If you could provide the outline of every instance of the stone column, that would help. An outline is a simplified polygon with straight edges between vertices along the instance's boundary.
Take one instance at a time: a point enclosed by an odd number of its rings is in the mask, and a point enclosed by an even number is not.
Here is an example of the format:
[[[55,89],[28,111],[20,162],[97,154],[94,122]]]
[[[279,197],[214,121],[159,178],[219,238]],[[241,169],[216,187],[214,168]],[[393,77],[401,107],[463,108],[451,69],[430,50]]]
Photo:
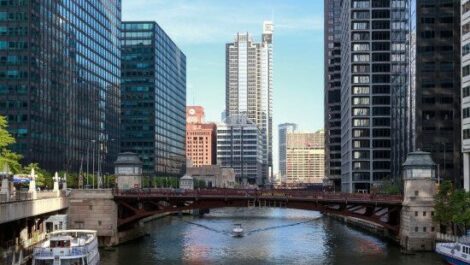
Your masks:
[[[53,191],[55,192],[59,192],[59,179],[58,172],[55,172],[54,179],[53,177],[54,182]]]
[[[1,194],[6,197],[7,202],[10,198],[9,182],[7,177],[6,177],[2,179],[1,186],[0,194]]]
[[[463,155],[463,161],[464,187],[465,191],[470,191],[470,153],[466,152],[464,152]]]
[[[32,199],[36,199],[37,198],[36,185],[36,176],[34,168],[32,168],[30,174],[29,191],[28,191],[31,195]]]
[[[65,172],[64,174],[63,183],[62,190],[66,191],[67,189],[67,176]]]

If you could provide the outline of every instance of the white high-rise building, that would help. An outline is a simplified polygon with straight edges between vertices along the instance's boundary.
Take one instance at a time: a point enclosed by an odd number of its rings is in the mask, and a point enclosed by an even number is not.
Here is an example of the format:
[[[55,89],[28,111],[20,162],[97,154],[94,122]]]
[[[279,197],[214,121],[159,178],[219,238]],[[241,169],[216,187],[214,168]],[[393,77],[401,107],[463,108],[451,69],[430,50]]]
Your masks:
[[[259,43],[254,42],[249,33],[237,33],[234,42],[226,44],[226,117],[240,114],[245,115],[259,127],[263,137],[263,159],[264,163],[262,176],[263,184],[268,184],[272,173],[272,60],[272,45],[273,23],[270,21],[264,21],[262,39]]]
[[[461,51],[462,61],[461,59],[462,67],[462,81],[461,79],[462,87],[462,141],[463,163],[463,183],[465,191],[470,191],[470,0],[462,0],[461,3],[462,8],[461,23],[462,27],[461,36],[462,47]]]

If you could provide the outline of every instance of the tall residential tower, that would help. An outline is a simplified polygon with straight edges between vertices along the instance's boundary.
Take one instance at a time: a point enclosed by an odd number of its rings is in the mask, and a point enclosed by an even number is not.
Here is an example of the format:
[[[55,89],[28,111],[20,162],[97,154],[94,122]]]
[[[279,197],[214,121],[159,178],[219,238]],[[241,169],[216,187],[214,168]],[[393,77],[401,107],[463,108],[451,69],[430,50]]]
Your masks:
[[[341,179],[342,191],[350,192],[367,191],[384,181],[394,180],[399,177],[392,171],[394,163],[398,163],[392,155],[396,143],[391,140],[404,141],[404,128],[400,127],[406,118],[401,108],[406,105],[403,98],[406,94],[407,79],[408,75],[406,69],[407,60],[406,51],[407,38],[406,15],[407,11],[405,1],[383,0],[343,0],[341,4],[341,120]]]
[[[244,115],[258,126],[263,137],[263,158],[265,165],[263,169],[262,185],[269,182],[268,177],[272,175],[272,66],[273,62],[272,55],[272,44],[273,24],[269,21],[265,21],[263,25],[262,41],[256,44],[248,33],[238,33],[234,42],[226,44],[226,116],[229,117],[235,115]]]

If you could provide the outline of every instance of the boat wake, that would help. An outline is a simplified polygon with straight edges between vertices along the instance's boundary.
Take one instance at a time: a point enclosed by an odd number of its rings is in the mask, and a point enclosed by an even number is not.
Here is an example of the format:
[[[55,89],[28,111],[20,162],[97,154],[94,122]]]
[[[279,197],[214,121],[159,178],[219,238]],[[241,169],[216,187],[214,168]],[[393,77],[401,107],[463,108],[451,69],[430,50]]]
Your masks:
[[[262,228],[251,230],[246,232],[244,235],[247,236],[257,233],[276,229],[280,229],[299,225],[315,221],[319,219],[320,217],[312,219],[310,219],[305,221],[292,223],[281,225]],[[209,226],[194,222],[188,221],[183,221],[189,224],[197,226],[205,229],[211,231],[229,236],[232,236],[232,231],[220,230],[214,228]]]
[[[268,227],[264,228],[256,229],[249,231],[246,234],[246,236],[248,236],[252,234],[262,232],[271,230],[278,229],[295,226],[307,223],[312,222],[318,219],[318,218],[314,219],[311,219],[306,221],[293,223],[282,225]]]
[[[222,234],[229,235],[231,236],[231,232],[229,231],[222,230],[218,230],[209,226],[208,226],[194,222],[188,221],[183,221],[189,224],[197,226],[205,229],[211,231]]]

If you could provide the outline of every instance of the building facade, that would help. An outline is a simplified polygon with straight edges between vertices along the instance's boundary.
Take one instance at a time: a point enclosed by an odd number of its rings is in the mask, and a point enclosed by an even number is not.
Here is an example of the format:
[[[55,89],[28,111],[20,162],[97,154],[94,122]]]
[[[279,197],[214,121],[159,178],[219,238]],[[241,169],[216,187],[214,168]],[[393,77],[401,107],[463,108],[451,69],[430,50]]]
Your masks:
[[[186,158],[191,160],[193,167],[198,167],[206,165],[216,165],[216,125],[213,123],[204,123],[204,109],[200,106],[188,106],[186,109],[186,117],[187,122],[186,127]]]
[[[399,164],[398,158],[392,155],[404,139],[406,128],[399,127],[406,121],[405,102],[408,73],[406,68],[407,62],[406,50],[407,44],[406,34],[408,29],[406,22],[407,8],[406,1],[382,0],[373,1],[365,0],[346,0],[341,2],[341,100],[341,179],[342,191],[350,192],[367,191],[373,186],[385,181],[393,180],[399,176],[393,170],[393,164]]]
[[[340,0],[324,0],[324,63],[325,67],[324,71],[324,112],[325,116],[324,120],[325,134],[325,173],[330,183],[328,184],[336,186],[339,190],[341,186],[341,26],[340,15],[341,11]]]
[[[272,70],[273,64],[272,55],[273,51],[272,47],[273,25],[271,21],[264,21],[263,28],[262,41],[258,43],[254,42],[248,33],[238,33],[234,42],[226,44],[226,116],[239,115],[245,115],[256,124],[262,133],[263,139],[263,156],[267,166],[264,175],[272,176]]]
[[[460,187],[462,186],[462,163],[461,96],[461,55],[464,51],[460,41],[460,13],[461,1],[431,1],[417,0],[410,2],[410,33],[412,41],[410,45],[410,70],[412,82],[410,110],[412,119],[411,142],[411,150],[423,150],[431,153],[433,159],[437,165],[438,178],[450,180]],[[461,12],[465,11],[464,4]],[[467,86],[464,80],[463,87]],[[461,32],[464,33],[464,25]],[[462,115],[466,115],[464,110]]]
[[[278,146],[279,162],[278,177],[280,178],[281,182],[285,182],[286,175],[286,171],[287,149],[287,134],[291,132],[293,132],[297,130],[297,124],[291,123],[284,123],[278,125]]]
[[[214,187],[219,188],[235,188],[236,184],[236,176],[235,171],[231,168],[222,167],[219,165],[204,165],[197,167],[188,167],[187,170],[186,175],[191,176],[195,180],[204,181],[206,185],[205,186],[210,188]]]
[[[0,89],[0,114],[7,116],[10,131],[18,142],[11,148],[23,156],[22,164],[35,162],[48,171],[64,170],[77,172],[92,160],[104,171],[111,173],[113,168],[112,164],[118,154],[120,101],[120,38],[121,1],[8,1],[0,6]]]
[[[149,176],[174,176],[181,177],[185,172],[186,154],[186,59],[184,54],[160,27],[156,22],[129,22],[122,23],[122,83],[121,87],[122,103],[122,115],[121,120],[122,126],[121,151],[126,152],[133,152],[138,154],[143,164],[143,174]]]
[[[244,115],[234,115],[226,118],[224,123],[217,125],[217,164],[223,167],[233,168],[235,170],[237,183],[244,185],[263,185],[266,179],[263,175],[264,162],[263,157],[263,139],[261,131],[258,126]]]
[[[323,184],[325,176],[325,165],[324,161],[325,157],[324,146],[324,130],[320,130],[314,133],[294,132],[287,133],[287,150],[286,173],[286,186],[300,186],[314,184]]]
[[[462,87],[461,92],[462,97],[461,101],[462,107],[462,141],[463,163],[463,187],[466,191],[470,191],[470,0],[461,0],[461,23],[462,27],[461,36],[461,47],[462,81]]]

